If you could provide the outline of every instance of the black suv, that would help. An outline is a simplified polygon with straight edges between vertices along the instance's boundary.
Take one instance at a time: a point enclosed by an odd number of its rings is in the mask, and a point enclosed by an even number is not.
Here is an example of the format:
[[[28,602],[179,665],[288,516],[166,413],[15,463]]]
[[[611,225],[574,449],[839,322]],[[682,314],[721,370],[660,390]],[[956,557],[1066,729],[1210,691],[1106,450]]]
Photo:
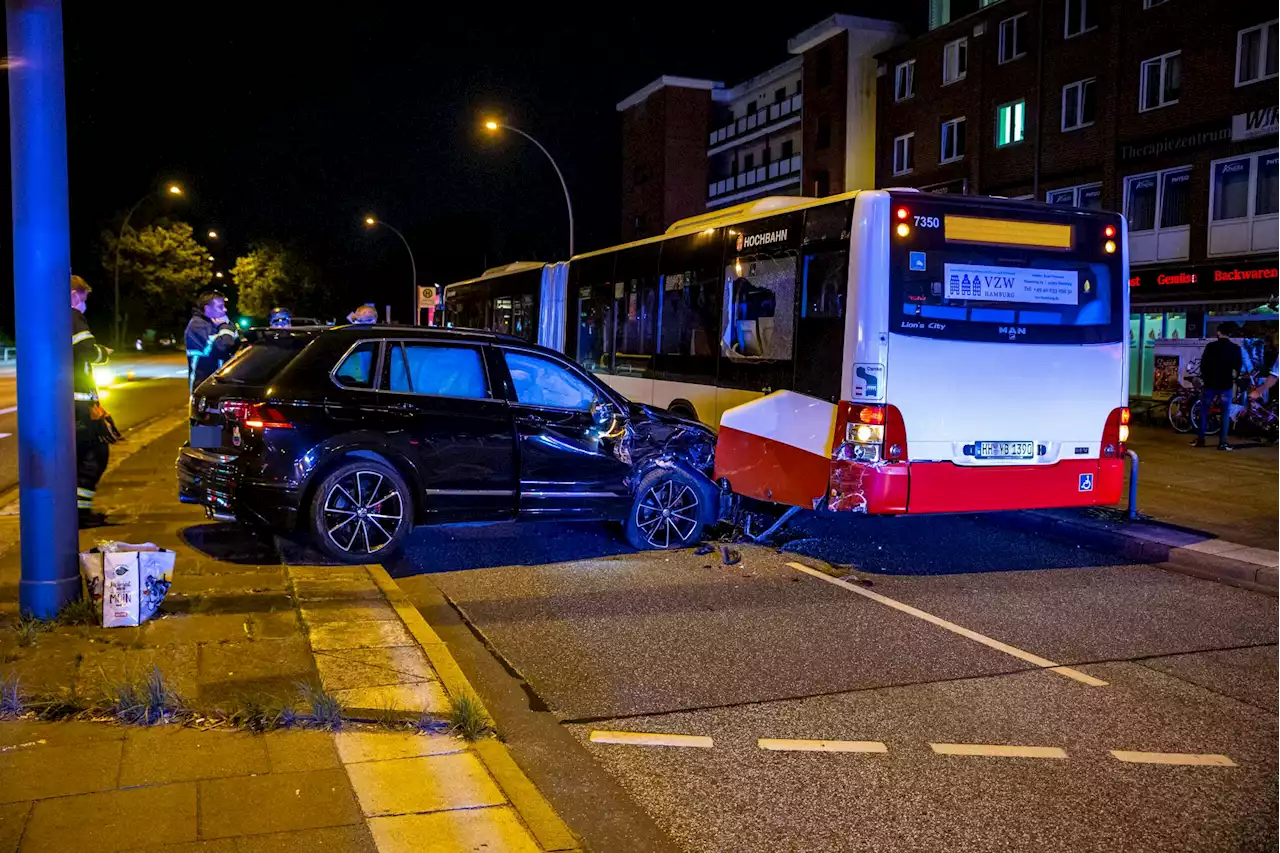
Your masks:
[[[393,553],[415,524],[524,519],[606,520],[623,522],[629,542],[637,548],[676,548],[693,542],[718,515],[719,495],[711,480],[715,436],[701,424],[630,402],[557,353],[512,337],[483,332],[390,326],[345,326],[336,328],[267,330],[194,391],[191,440],[177,459],[180,500],[205,506],[211,515],[283,533],[306,531],[317,546],[338,561],[363,562]]]

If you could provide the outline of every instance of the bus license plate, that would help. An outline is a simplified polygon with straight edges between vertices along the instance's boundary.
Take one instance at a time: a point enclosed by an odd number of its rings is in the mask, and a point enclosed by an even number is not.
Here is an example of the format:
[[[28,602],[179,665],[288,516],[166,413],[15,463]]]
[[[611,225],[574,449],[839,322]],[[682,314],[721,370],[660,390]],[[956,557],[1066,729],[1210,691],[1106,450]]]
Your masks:
[[[1030,459],[1034,457],[1035,451],[1034,442],[1026,441],[981,441],[976,443],[975,452],[975,457],[979,459]]]

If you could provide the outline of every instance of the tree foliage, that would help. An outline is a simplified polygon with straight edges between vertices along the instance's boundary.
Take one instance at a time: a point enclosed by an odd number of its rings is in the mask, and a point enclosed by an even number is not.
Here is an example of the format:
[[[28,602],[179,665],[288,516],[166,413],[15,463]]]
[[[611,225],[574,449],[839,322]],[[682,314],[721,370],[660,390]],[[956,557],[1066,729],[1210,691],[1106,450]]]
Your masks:
[[[207,249],[196,241],[192,227],[185,222],[160,220],[137,231],[127,227],[119,244],[120,276],[125,313],[132,307],[135,317],[157,325],[180,319],[187,314],[197,294],[210,280],[212,268]],[[108,275],[114,275],[118,235],[105,230],[102,235],[102,264]]]
[[[301,312],[305,303],[314,297],[317,287],[316,273],[301,258],[297,252],[275,242],[259,242],[252,245],[248,253],[237,259],[232,271],[232,276],[238,288],[237,308],[240,313],[259,318],[268,316],[272,308],[278,305],[290,306],[295,313]]]

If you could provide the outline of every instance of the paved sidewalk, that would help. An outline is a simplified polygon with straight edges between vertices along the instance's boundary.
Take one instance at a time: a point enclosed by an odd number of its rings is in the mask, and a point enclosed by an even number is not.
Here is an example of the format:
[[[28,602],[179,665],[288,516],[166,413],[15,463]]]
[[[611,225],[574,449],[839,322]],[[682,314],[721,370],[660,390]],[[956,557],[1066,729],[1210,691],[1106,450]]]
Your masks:
[[[1277,591],[1277,544],[1280,513],[1280,449],[1275,445],[1239,438],[1235,453],[1218,452],[1213,437],[1206,448],[1190,448],[1191,435],[1182,435],[1163,427],[1134,425],[1130,447],[1140,455],[1138,507],[1142,520],[1129,522],[1123,511],[1051,510],[1004,514],[993,517],[997,522],[1112,552],[1136,561],[1165,563],[1171,569],[1269,592]],[[1127,510],[1128,470],[1120,509]]]
[[[39,851],[296,851],[479,851],[533,853],[579,849],[575,839],[492,736],[471,742],[452,734],[447,725],[453,699],[472,692],[445,649],[380,567],[283,566],[273,544],[259,542],[233,526],[207,523],[201,510],[176,503],[172,460],[185,432],[177,428],[139,447],[104,479],[98,499],[119,526],[81,532],[82,548],[101,538],[153,542],[177,551],[174,584],[158,617],[137,628],[107,630],[91,625],[58,625],[32,633],[19,630],[16,600],[18,548],[0,554],[0,683],[6,684],[0,722],[0,853]],[[121,726],[112,699],[156,670],[163,674],[168,724]],[[0,536],[12,543],[17,523],[11,518],[0,521]],[[242,730],[247,726],[272,727],[284,720],[293,724],[261,734]],[[75,719],[53,723],[35,718],[38,710]],[[330,702],[342,707],[340,722],[324,712]]]

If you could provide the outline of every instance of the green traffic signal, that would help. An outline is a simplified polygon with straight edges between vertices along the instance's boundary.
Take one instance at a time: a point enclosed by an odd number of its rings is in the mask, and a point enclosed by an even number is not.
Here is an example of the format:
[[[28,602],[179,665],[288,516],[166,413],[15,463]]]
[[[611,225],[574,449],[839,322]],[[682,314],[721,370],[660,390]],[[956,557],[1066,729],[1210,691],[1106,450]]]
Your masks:
[[[249,318],[245,317],[241,317],[238,321],[238,325],[242,328],[248,328],[250,324]]]

